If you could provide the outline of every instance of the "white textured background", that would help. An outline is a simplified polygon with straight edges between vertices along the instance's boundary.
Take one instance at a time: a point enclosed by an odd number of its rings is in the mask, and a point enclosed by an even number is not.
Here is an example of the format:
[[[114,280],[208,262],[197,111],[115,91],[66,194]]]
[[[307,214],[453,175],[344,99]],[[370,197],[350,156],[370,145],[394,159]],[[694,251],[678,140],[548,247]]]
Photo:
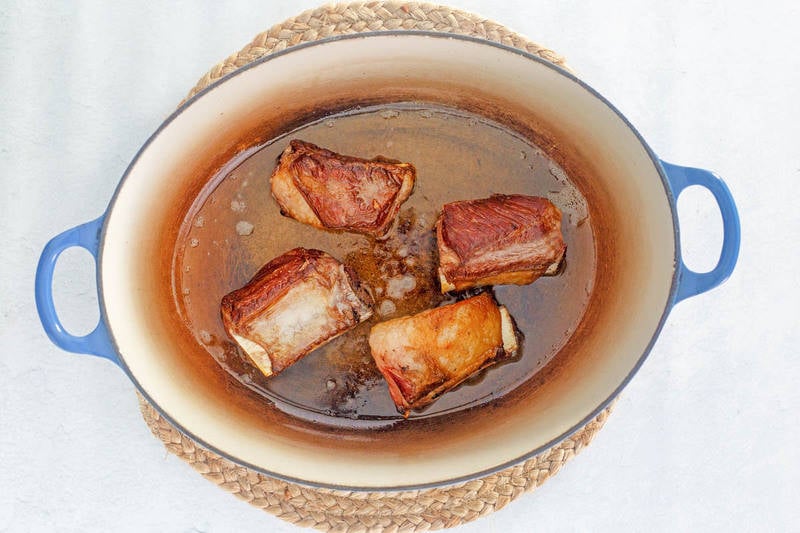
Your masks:
[[[726,179],[738,203],[744,228],[739,266],[727,285],[675,307],[648,361],[622,396],[612,417],[592,445],[540,490],[458,531],[552,531],[797,530],[800,526],[797,486],[800,481],[799,288],[800,64],[796,35],[800,14],[796,1],[747,2],[577,1],[458,1],[458,6],[503,23],[564,55],[579,75],[617,105],[665,160],[713,169]],[[273,24],[317,4],[313,1],[91,2],[0,0],[0,301],[0,531],[263,531],[292,532],[295,528],[230,497],[166,452],[141,421],[132,384],[110,362],[64,353],[50,344],[39,325],[33,302],[33,270],[44,243],[55,234],[101,214],[132,155],[209,67]],[[78,333],[90,330],[98,315],[89,255],[72,249],[64,255],[57,272],[58,307],[66,325]],[[686,252],[695,268],[712,267],[719,247],[721,223],[709,195],[690,190],[680,202]]]

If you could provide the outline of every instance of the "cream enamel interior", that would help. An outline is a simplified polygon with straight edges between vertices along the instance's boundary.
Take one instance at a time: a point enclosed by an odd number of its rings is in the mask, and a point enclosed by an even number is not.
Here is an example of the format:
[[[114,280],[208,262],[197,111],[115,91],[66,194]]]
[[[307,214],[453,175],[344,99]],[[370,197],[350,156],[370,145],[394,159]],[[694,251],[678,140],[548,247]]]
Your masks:
[[[461,478],[509,463],[563,435],[587,417],[622,384],[646,350],[668,304],[675,249],[672,215],[663,185],[648,152],[628,126],[611,109],[576,82],[550,68],[512,51],[468,40],[411,34],[362,37],[332,41],[291,51],[241,73],[198,98],[161,130],[141,153],[120,188],[108,216],[101,260],[101,281],[107,320],[125,364],[144,392],[180,427],[229,457],[272,473],[305,482],[359,488],[385,488],[423,485]],[[609,293],[602,295],[602,310],[581,348],[580,364],[544,385],[531,400],[484,430],[441,447],[433,434],[429,453],[404,453],[402,444],[373,450],[343,449],[331,455],[323,434],[313,435],[299,442],[248,422],[234,409],[207,393],[209,385],[174,355],[181,347],[173,340],[173,326],[152,311],[154,294],[162,285],[166,267],[161,256],[160,228],[176,223],[171,206],[185,201],[181,194],[198,186],[195,170],[205,157],[210,162],[223,148],[234,149],[237,130],[250,129],[320,99],[330,99],[340,85],[384,80],[413,87],[417,80],[434,79],[467,92],[473,89],[526,109],[553,126],[592,162],[594,186],[607,192],[610,210],[616,214],[614,252],[619,264]]]

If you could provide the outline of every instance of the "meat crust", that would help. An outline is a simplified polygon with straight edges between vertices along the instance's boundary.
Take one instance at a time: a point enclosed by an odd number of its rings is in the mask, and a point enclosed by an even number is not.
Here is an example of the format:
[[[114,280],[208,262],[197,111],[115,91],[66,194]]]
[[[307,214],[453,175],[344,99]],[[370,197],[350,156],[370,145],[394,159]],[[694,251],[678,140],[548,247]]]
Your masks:
[[[361,288],[354,272],[331,256],[320,250],[296,248],[268,262],[244,287],[225,295],[221,303],[221,318],[228,334],[266,376],[277,374],[311,351],[372,316],[371,297]]]
[[[490,294],[484,293],[459,302],[376,324],[370,331],[369,340],[372,356],[388,384],[391,397],[399,411],[407,417],[411,410],[423,408],[440,396],[483,368],[512,357],[518,348],[517,336],[513,321],[505,308],[498,305]]]
[[[454,202],[445,205],[436,225],[439,266],[438,270],[442,292],[496,284],[529,284],[544,275],[556,274],[562,262],[566,249],[561,230],[561,212],[547,199],[533,196],[497,194],[484,199]]]
[[[292,140],[282,154],[277,167],[271,177],[271,190],[283,213],[301,222],[320,228],[361,233],[379,237],[385,234],[395,217],[402,203],[406,201],[412,192],[417,172],[413,165],[390,160],[380,157],[370,160],[342,155],[301,140]]]

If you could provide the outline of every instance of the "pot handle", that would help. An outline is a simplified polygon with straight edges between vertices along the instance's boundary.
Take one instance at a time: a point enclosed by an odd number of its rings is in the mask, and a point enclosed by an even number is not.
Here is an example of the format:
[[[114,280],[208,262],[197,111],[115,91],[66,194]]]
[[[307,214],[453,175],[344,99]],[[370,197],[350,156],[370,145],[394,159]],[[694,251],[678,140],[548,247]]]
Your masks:
[[[120,365],[106,324],[102,315],[98,324],[92,332],[84,336],[75,336],[67,332],[57,316],[52,296],[52,286],[54,269],[58,258],[63,251],[74,246],[82,247],[91,253],[97,266],[100,237],[105,215],[94,220],[70,229],[58,235],[49,241],[42,252],[37,268],[35,282],[35,297],[37,309],[43,328],[52,342],[57,346],[69,352],[96,355]]]
[[[678,283],[674,303],[705,292],[719,285],[729,277],[737,262],[740,245],[740,223],[737,209],[731,193],[724,181],[708,170],[680,166],[668,163],[662,160],[661,164],[671,188],[676,203],[679,196],[684,189],[693,185],[702,186],[712,193],[718,205],[722,217],[723,227],[723,242],[720,257],[714,269],[705,273],[698,273],[689,269],[681,258],[679,266]]]

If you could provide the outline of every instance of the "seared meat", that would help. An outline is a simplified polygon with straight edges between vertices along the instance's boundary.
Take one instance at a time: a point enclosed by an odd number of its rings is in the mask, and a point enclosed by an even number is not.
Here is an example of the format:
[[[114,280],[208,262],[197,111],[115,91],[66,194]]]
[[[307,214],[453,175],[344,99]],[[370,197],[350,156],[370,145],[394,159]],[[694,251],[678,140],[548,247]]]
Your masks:
[[[439,257],[439,275],[442,292],[492,284],[529,284],[541,276],[557,273],[566,249],[561,230],[561,213],[549,200],[539,197],[519,195],[494,195],[489,198],[446,204],[436,226]]]
[[[416,171],[412,164],[391,161],[381,158],[370,160],[340,155],[301,140],[292,140],[281,156],[277,167],[271,176],[271,190],[283,213],[301,222],[320,228],[355,232],[378,236],[385,234],[402,204],[411,194],[415,181]]]
[[[221,304],[221,313],[224,326],[231,337],[266,376],[277,374],[311,351],[372,316],[371,299],[360,287],[354,272],[326,253],[319,250],[296,248],[274,259],[262,267],[248,284],[224,297]]]
[[[399,412],[407,416],[410,410],[422,408],[481,369],[512,356],[517,349],[516,331],[512,320],[505,307],[499,307],[490,293],[483,294],[452,304],[424,311],[418,314],[395,319],[377,324],[370,330],[369,341],[372,355],[379,369],[388,383],[390,394]]]

